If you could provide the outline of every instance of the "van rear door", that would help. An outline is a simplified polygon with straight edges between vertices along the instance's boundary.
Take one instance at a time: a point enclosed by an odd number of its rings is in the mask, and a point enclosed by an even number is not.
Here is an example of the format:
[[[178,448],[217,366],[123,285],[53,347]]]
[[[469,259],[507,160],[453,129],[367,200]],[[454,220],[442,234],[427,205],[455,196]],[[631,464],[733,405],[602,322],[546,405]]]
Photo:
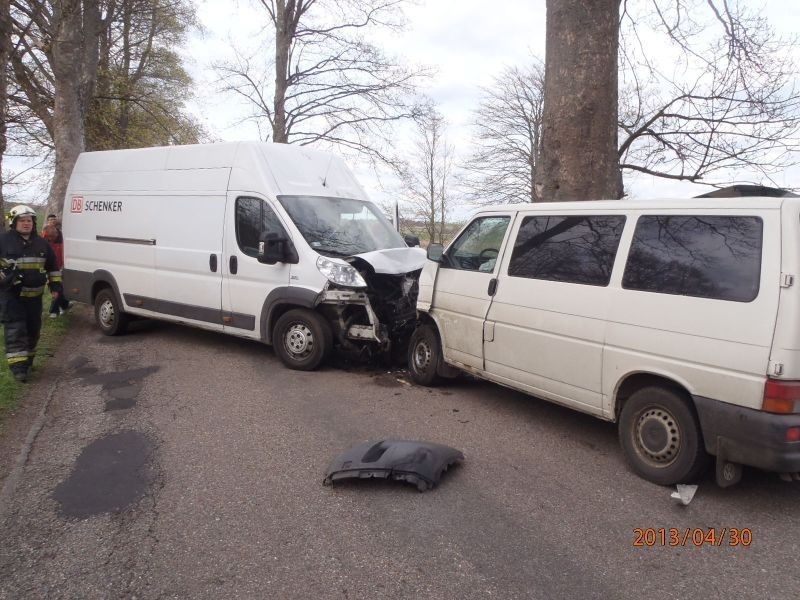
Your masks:
[[[800,199],[784,199],[781,209],[781,228],[782,229],[780,291],[778,313],[767,375],[771,377],[800,380]]]

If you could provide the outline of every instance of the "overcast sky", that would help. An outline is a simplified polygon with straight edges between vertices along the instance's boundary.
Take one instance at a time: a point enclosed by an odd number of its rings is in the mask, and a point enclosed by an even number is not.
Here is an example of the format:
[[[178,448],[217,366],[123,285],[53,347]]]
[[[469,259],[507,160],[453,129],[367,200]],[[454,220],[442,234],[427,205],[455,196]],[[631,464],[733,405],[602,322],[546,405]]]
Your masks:
[[[409,27],[401,36],[385,35],[379,39],[388,53],[403,55],[409,62],[430,65],[438,72],[425,92],[438,102],[441,111],[448,120],[450,137],[459,149],[464,149],[469,141],[471,112],[477,104],[481,86],[489,85],[494,75],[505,66],[527,64],[533,55],[544,59],[545,39],[545,0],[420,0],[418,4],[407,9]],[[211,62],[231,56],[231,44],[243,45],[265,35],[266,16],[249,0],[199,0],[198,16],[205,29],[205,35],[193,37],[189,44],[190,69],[197,83],[197,97],[192,107],[212,134],[220,140],[258,139],[258,131],[253,124],[235,124],[246,112],[246,108],[233,99],[218,92]],[[752,7],[761,9],[779,33],[789,36],[800,30],[800,0],[743,0]],[[644,176],[626,179],[626,186],[638,197],[677,195],[694,195],[710,188]],[[777,179],[779,184],[800,188],[800,169],[793,169]],[[355,163],[356,170],[363,174],[363,169]],[[365,181],[366,188],[375,182]]]

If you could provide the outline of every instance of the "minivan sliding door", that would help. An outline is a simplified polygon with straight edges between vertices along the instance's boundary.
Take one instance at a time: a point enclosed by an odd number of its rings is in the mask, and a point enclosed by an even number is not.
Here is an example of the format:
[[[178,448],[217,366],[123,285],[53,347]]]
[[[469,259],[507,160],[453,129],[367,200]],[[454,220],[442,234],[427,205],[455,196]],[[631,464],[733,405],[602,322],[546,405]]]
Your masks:
[[[496,378],[513,382],[532,392],[588,412],[600,414],[602,409],[602,357],[611,293],[608,287],[626,219],[622,214],[567,214],[531,214],[519,216],[513,242],[503,261],[498,289],[487,317],[487,328],[494,334],[485,343],[485,370]]]

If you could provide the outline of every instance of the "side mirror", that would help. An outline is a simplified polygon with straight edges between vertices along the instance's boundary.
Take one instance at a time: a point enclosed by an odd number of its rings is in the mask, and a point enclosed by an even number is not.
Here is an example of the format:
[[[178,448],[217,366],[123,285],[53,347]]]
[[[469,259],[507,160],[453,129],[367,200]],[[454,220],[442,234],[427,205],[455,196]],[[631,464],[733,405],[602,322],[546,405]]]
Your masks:
[[[420,240],[418,236],[408,234],[404,236],[405,243],[410,247],[420,247]]]
[[[288,239],[283,237],[279,237],[277,233],[268,233],[261,236],[259,243],[258,261],[262,263],[272,265],[278,262],[286,262]]]
[[[443,255],[444,248],[442,244],[432,243],[427,248],[427,258],[434,262],[441,263]]]

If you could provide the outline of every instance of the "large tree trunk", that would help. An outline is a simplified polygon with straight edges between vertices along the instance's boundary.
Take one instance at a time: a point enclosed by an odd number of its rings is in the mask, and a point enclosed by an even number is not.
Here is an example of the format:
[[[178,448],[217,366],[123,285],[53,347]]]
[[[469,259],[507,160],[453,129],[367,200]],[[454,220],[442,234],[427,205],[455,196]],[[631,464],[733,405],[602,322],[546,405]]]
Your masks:
[[[55,169],[48,200],[48,212],[61,215],[70,174],[78,156],[85,148],[85,118],[94,90],[97,75],[99,38],[103,25],[100,17],[99,0],[65,0],[54,4],[53,17],[54,28],[49,59],[53,72],[55,95],[53,113],[53,140],[55,152]]]
[[[10,14],[10,0],[0,0],[0,231],[5,230],[5,211],[4,207],[5,201],[4,189],[5,181],[3,177],[3,159],[7,146],[7,108],[8,104],[7,91],[7,69],[9,64],[11,27]]]
[[[620,198],[623,192],[618,156],[617,132],[618,110],[618,48],[620,0],[547,0],[545,87],[541,160],[539,166],[541,189],[539,196],[541,201],[582,200]]]
[[[289,51],[294,32],[291,26],[295,3],[290,1],[288,11],[285,0],[278,0],[276,8],[276,21],[275,25],[276,31],[275,42],[276,46],[275,77],[273,128],[272,141],[276,143],[288,143],[288,135],[286,119],[285,98],[288,85]]]

